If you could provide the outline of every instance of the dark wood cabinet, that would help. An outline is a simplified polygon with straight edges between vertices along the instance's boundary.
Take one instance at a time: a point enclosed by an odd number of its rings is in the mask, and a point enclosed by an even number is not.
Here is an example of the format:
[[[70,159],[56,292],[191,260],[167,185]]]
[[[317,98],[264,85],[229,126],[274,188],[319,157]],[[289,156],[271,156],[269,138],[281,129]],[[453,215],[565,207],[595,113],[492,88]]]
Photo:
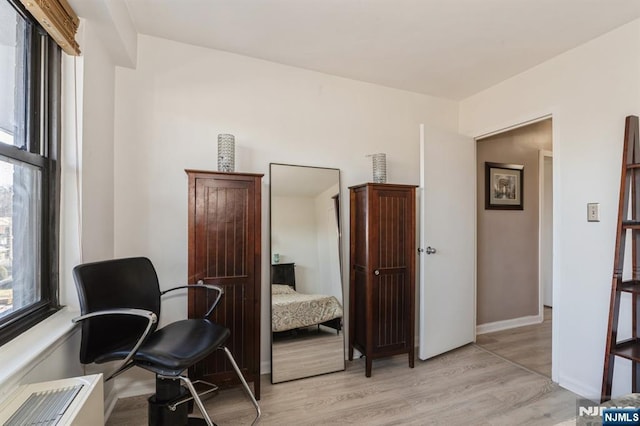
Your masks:
[[[415,260],[417,255],[415,217],[415,186],[369,183],[350,188],[350,275],[349,360],[353,360],[354,348],[366,356],[366,376],[371,377],[372,361],[378,358],[407,353],[410,367],[414,367],[415,275]]]
[[[278,264],[271,264],[271,284],[286,284],[296,289],[295,274],[295,263],[280,263]]]
[[[188,223],[188,283],[194,284],[201,280],[206,284],[217,284],[223,286],[225,293],[220,303],[213,313],[212,320],[229,328],[232,333],[226,345],[233,355],[247,381],[253,382],[256,399],[260,399],[260,312],[261,280],[261,179],[263,175],[186,170],[189,180]],[[188,370],[190,377],[208,381],[223,387],[237,383],[237,379],[229,362],[220,350]],[[189,317],[202,317],[212,301],[204,291],[191,291],[189,295],[188,312]]]

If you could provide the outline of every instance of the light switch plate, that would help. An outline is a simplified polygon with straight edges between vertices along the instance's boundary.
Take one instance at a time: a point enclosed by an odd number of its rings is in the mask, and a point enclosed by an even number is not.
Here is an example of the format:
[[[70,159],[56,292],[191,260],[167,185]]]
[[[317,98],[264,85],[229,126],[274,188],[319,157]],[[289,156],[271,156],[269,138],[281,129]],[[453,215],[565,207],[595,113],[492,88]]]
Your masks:
[[[587,206],[587,218],[588,222],[599,222],[600,220],[600,216],[599,203],[588,203]]]

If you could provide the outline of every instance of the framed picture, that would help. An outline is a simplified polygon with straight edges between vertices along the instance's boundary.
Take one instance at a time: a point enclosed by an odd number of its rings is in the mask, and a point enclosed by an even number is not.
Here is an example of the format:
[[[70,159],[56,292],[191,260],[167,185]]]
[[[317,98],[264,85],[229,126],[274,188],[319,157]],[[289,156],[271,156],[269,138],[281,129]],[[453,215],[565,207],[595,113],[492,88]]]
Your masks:
[[[523,210],[523,165],[507,164],[499,163],[485,162],[485,209],[502,210]]]

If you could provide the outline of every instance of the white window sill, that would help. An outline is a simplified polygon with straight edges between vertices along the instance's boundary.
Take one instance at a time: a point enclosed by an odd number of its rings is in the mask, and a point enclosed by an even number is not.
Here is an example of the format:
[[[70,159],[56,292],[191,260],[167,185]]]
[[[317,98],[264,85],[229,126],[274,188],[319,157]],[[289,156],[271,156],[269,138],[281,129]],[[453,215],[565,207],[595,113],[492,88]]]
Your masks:
[[[19,384],[21,379],[41,360],[47,357],[67,337],[71,335],[76,326],[71,320],[79,315],[79,311],[72,311],[65,307],[14,339],[0,347],[0,391],[0,400],[4,399],[7,394]]]

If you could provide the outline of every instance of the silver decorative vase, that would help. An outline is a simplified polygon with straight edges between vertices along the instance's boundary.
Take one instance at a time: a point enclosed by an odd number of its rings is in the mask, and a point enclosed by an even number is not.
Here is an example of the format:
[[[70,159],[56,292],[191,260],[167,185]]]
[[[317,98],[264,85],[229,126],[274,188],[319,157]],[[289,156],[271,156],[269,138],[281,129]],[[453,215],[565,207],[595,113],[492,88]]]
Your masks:
[[[386,160],[386,153],[377,153],[371,155],[372,159],[373,173],[373,183],[386,183],[387,179]]]
[[[218,134],[218,171],[227,172],[233,172],[235,167],[235,139],[234,135],[228,134]]]

